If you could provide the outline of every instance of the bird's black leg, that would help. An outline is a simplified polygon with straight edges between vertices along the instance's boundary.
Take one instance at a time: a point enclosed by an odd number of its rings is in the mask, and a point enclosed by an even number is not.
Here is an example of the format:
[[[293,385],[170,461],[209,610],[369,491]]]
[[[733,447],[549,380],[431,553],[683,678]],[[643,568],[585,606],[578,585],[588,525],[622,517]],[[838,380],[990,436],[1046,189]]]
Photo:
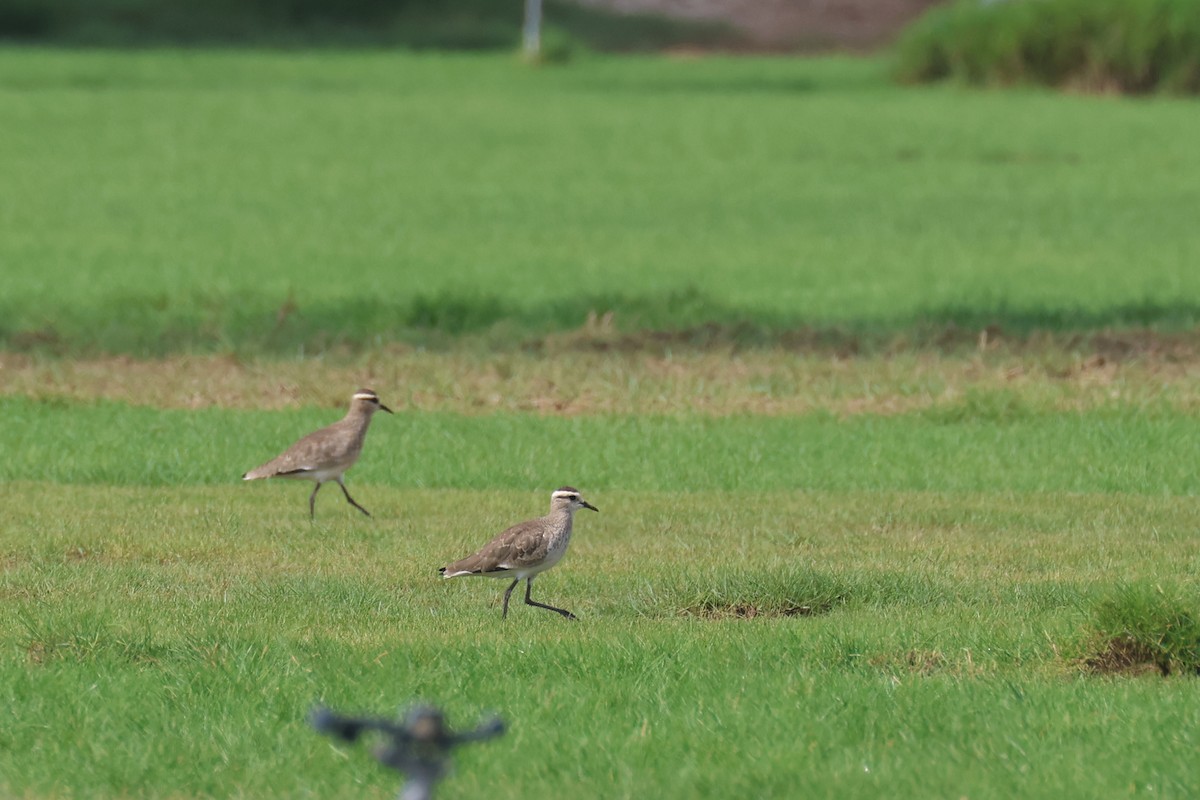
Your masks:
[[[310,520],[315,520],[315,498],[322,484],[318,481],[315,486],[313,491],[310,496],[309,500],[310,512]]]
[[[519,578],[516,578],[508,588],[504,595],[502,619],[506,619],[509,603],[510,596],[512,591],[516,587],[520,580]]]
[[[575,620],[578,618],[567,610],[541,603],[532,600],[530,595],[531,593],[532,578],[528,578],[525,595],[525,604],[538,607],[554,611],[560,614],[569,620]]]
[[[338,484],[341,488],[348,502],[367,516],[371,518],[371,514],[363,507],[356,502],[350,495],[348,491],[340,479],[339,478]]]

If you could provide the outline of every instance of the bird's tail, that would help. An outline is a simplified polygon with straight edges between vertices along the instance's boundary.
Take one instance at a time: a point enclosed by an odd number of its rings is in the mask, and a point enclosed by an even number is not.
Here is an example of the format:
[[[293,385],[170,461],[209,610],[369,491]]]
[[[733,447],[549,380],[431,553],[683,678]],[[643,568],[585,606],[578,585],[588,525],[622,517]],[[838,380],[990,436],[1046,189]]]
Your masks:
[[[246,481],[260,479],[269,477],[274,474],[274,471],[264,468],[268,465],[262,465],[246,472],[242,476],[242,480]]]

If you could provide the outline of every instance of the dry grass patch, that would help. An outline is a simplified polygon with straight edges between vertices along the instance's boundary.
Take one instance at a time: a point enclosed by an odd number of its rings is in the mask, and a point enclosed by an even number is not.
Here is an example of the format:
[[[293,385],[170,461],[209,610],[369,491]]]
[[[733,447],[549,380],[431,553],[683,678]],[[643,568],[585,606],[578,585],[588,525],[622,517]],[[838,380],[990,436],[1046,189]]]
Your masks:
[[[562,344],[539,352],[508,353],[383,351],[355,358],[294,361],[243,360],[229,356],[181,356],[147,361],[124,357],[66,360],[0,353],[0,395],[81,402],[103,399],[164,408],[250,408],[342,407],[352,389],[370,385],[396,410],[445,411],[472,415],[514,411],[559,416],[614,414],[788,415],[823,412],[841,416],[898,414],[956,406],[978,395],[1009,393],[1032,409],[1085,410],[1113,405],[1163,404],[1181,410],[1200,410],[1200,351],[1187,340],[1129,334],[1097,336],[1073,349],[1068,341],[1011,343],[983,338],[973,352],[947,353],[924,350],[849,356],[781,348],[758,350],[685,350],[681,353],[587,349]]]

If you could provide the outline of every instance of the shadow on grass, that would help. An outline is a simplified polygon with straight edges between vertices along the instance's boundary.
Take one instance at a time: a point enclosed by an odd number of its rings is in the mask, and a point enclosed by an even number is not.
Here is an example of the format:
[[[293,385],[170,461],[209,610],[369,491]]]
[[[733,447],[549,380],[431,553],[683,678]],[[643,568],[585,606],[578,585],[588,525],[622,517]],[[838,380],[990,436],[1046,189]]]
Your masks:
[[[734,568],[680,573],[677,583],[664,584],[656,588],[657,597],[647,604],[646,614],[666,613],[710,620],[819,616],[839,608],[854,605],[935,604],[954,594],[919,577],[898,573],[856,573],[836,574],[793,565],[781,564],[754,569]]]
[[[612,293],[568,296],[534,305],[521,305],[497,295],[442,292],[397,299],[366,297],[308,303],[286,298],[203,295],[178,298],[146,295],[114,297],[99,305],[30,311],[14,303],[0,304],[0,348],[65,357],[112,355],[159,357],[180,353],[234,352],[249,355],[308,355],[332,351],[361,352],[394,345],[442,349],[469,346],[498,351],[580,350],[625,352],[770,348],[842,356],[911,350],[956,351],[1003,339],[1011,343],[1050,337],[1056,345],[1091,350],[1115,359],[1199,344],[1200,303],[1140,301],[1096,309],[1053,307],[1020,307],[998,304],[944,306],[889,318],[826,320],[739,308],[712,296],[690,289],[635,296]]]

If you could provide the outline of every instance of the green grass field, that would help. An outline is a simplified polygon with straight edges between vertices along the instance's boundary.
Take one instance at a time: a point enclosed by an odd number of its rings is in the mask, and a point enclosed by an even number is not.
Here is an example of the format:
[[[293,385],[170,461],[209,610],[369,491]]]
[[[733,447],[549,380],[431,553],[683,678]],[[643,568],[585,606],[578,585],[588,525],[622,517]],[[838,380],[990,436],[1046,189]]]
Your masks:
[[[441,704],[459,727],[495,711],[510,723],[505,737],[461,751],[439,797],[1077,798],[1200,795],[1200,569],[1196,415],[1200,405],[1200,235],[1193,219],[1200,183],[1194,103],[891,86],[882,62],[845,60],[584,58],[555,69],[529,69],[501,56],[173,51],[129,53],[0,50],[0,102],[5,109],[0,251],[0,705],[0,795],[15,797],[391,797],[398,784],[361,749],[336,745],[304,724],[314,704],[386,715],[419,698]],[[518,603],[501,622],[502,581],[438,579],[436,570],[512,523],[544,512],[551,489],[569,482],[602,510],[580,518],[568,559],[536,582],[535,597],[578,613],[578,624]],[[348,484],[369,520],[326,487],[309,522],[306,485],[237,480],[301,434],[336,419],[357,386],[372,386],[398,414],[378,416]]]
[[[617,325],[630,330],[744,323],[769,330],[838,326],[876,336],[949,325],[1085,329],[1113,323],[1186,328],[1198,319],[1200,233],[1191,214],[1198,202],[1200,124],[1191,101],[1159,99],[1132,102],[1032,93],[972,94],[951,90],[897,91],[875,61],[589,59],[562,69],[531,70],[502,57],[157,52],[122,54],[0,51],[0,99],[7,111],[0,263],[7,264],[0,341],[18,349],[159,355],[188,350],[294,355],[399,340],[428,345],[465,332],[510,349],[532,336],[581,326],[589,312],[613,311]]]
[[[1183,797],[1195,790],[1196,680],[1091,676],[1075,662],[1091,653],[1090,622],[1097,604],[1131,581],[1195,589],[1194,499],[1052,492],[591,492],[602,513],[583,519],[569,562],[539,581],[538,596],[579,613],[578,625],[521,605],[500,623],[501,581],[440,582],[432,567],[469,549],[477,535],[540,508],[546,498],[526,490],[402,490],[356,484],[356,494],[378,517],[372,522],[325,494],[316,526],[306,522],[301,487],[145,488],[13,483],[4,509],[5,599],[13,608],[0,630],[8,645],[1,684],[14,717],[3,736],[6,793],[13,795],[387,796],[389,782],[359,753],[343,755],[303,727],[302,712],[319,699],[347,709],[390,709],[403,698],[435,698],[461,723],[498,708],[513,725],[509,736],[465,755],[446,795],[705,796],[733,791],[752,796],[929,796],[1081,796],[1156,791]]]

